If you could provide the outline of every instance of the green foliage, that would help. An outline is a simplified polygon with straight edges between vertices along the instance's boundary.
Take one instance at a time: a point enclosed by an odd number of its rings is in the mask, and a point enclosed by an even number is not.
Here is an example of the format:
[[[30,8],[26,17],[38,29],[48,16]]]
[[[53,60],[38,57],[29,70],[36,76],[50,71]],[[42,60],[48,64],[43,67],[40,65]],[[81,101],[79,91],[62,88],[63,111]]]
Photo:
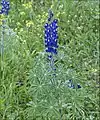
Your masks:
[[[0,119],[3,120],[99,120],[99,57],[99,5],[98,1],[82,1],[60,0],[58,3],[58,0],[51,1],[51,0],[46,1],[38,0],[11,0],[11,8],[10,13],[7,17],[0,15],[0,25],[2,25],[2,20],[6,18],[6,25],[4,37],[4,49],[3,60],[0,52],[0,57],[1,61],[0,64],[1,68],[0,73]],[[54,17],[58,19],[59,27],[59,43],[58,54],[59,55],[55,56],[56,76],[54,79],[56,85],[51,85],[52,76],[49,75],[54,74],[48,72],[49,66],[48,62],[46,58],[46,53],[43,52],[45,48],[44,49],[43,38],[44,34],[43,32],[44,28],[43,28],[48,16],[48,10],[50,7],[54,13]],[[66,82],[71,79],[72,79],[75,84],[79,82],[82,87],[81,89],[72,89],[67,87]],[[0,27],[0,37],[1,35],[2,27]],[[1,51],[1,45],[0,48]]]

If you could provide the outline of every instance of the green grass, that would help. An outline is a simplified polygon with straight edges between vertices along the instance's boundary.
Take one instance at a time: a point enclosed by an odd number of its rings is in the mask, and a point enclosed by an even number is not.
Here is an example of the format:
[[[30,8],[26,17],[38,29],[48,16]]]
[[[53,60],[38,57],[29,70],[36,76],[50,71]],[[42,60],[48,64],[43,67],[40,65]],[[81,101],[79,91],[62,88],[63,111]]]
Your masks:
[[[4,49],[3,60],[1,54],[0,55],[1,62],[0,63],[1,68],[0,75],[0,120],[99,120],[99,5],[99,1],[80,1],[76,2],[65,0],[59,2],[56,0],[52,3],[50,0],[43,2],[44,3],[35,0],[32,4],[27,1],[23,2],[11,0],[11,9],[9,14],[6,18],[6,26],[9,26],[12,34],[10,36],[8,33],[8,28],[6,28],[4,38]],[[48,72],[48,62],[46,59],[47,54],[44,51],[44,47],[43,38],[44,34],[43,32],[44,28],[43,28],[48,16],[48,9],[51,7],[54,13],[54,17],[58,19],[59,29],[58,28],[59,36],[59,42],[58,55],[54,57],[56,60],[55,64],[56,68],[56,76],[55,80],[56,82],[54,86],[50,84],[51,77]],[[83,87],[80,89],[71,89],[63,85],[63,83],[71,79],[72,79],[74,83],[79,83]],[[2,16],[0,16],[0,21],[5,18]],[[0,27],[0,37],[1,35],[2,27]],[[1,51],[1,45],[0,48]]]

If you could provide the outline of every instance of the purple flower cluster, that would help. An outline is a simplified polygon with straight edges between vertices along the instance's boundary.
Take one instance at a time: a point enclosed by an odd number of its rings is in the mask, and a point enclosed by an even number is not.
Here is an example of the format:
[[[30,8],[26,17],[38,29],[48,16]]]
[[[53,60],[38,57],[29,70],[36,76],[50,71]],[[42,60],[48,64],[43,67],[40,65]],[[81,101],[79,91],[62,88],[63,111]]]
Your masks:
[[[58,23],[57,25],[58,21],[59,20],[55,19],[49,24],[50,23],[46,23],[44,27],[45,27],[45,35],[44,39],[45,37],[45,42],[46,52],[54,54],[57,54],[57,50],[58,46],[57,42],[58,36],[57,27],[58,29]]]
[[[8,10],[9,12],[10,6],[9,1],[3,0],[1,1],[2,9],[0,10],[0,14],[4,14],[8,15]]]

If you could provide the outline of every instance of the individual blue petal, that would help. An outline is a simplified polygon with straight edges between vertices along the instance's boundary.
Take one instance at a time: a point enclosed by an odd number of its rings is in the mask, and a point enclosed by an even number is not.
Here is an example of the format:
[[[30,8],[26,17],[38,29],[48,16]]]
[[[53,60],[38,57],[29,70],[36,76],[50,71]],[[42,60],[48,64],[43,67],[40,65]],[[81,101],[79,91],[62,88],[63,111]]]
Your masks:
[[[46,30],[45,28],[45,34],[50,34],[51,33],[51,29],[47,28]]]
[[[46,49],[46,52],[48,52],[52,53],[57,54],[57,50],[55,48],[49,47]]]
[[[45,44],[49,43],[50,41],[51,40],[47,38],[46,40],[45,38]]]
[[[78,86],[76,87],[81,88],[81,85],[79,84],[76,85]]]
[[[73,84],[72,83],[71,88],[75,89],[75,85]]]
[[[58,20],[56,19],[53,20],[54,23],[58,23]]]
[[[58,26],[57,22],[59,22],[55,19],[51,22],[50,27],[52,27],[57,28]]]
[[[57,29],[58,27],[58,25],[52,22],[50,25],[50,28],[53,29]]]
[[[8,0],[6,3],[8,5],[10,5]]]
[[[47,22],[44,26],[46,29],[48,27],[48,23]]]
[[[48,29],[46,29],[44,33],[46,34],[50,34],[50,30]]]
[[[45,34],[44,38],[47,39],[51,38],[50,37],[50,34]]]
[[[49,17],[48,20],[49,22],[51,19],[51,17]]]
[[[54,34],[52,36],[53,39],[58,39],[58,35]]]
[[[51,60],[52,59],[52,55],[48,55],[48,59]]]
[[[5,4],[5,0],[2,0],[1,3],[3,6]]]
[[[49,41],[51,42],[46,42],[45,45],[45,47],[51,47],[58,48],[57,42],[53,42]]]
[[[53,34],[58,34],[57,30],[52,29]]]

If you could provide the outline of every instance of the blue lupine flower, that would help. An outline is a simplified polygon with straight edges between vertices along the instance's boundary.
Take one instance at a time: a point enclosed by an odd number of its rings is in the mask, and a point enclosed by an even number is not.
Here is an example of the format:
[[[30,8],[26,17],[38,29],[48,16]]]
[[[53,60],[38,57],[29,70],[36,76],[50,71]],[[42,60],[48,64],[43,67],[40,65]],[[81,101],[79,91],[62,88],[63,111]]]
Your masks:
[[[45,37],[45,42],[46,52],[53,53],[53,54],[57,54],[57,50],[58,46],[57,42],[58,36],[57,30],[58,26],[57,24],[58,20],[54,19],[50,24],[46,23],[44,27],[45,27],[45,34],[44,39]]]
[[[75,85],[74,85],[72,80],[69,80],[68,83],[68,87],[71,88],[75,89]],[[76,86],[78,89],[82,87],[81,86],[80,84],[76,84],[78,85]]]
[[[3,0],[1,1],[2,9],[0,10],[0,14],[4,14],[8,15],[8,10],[9,12],[10,6],[9,1]]]
[[[53,18],[53,13],[50,9],[49,11],[49,16],[48,21],[51,21],[52,16]]]
[[[81,88],[81,85],[79,84],[77,84],[77,88]]]
[[[56,76],[56,72],[55,74],[56,69],[55,64],[54,55],[57,54],[58,42],[58,30],[57,32],[58,24],[58,20],[56,19],[52,19],[53,17],[53,13],[50,9],[49,12],[49,14],[48,21],[49,22],[45,23],[44,28],[45,28],[44,33],[44,37],[45,51],[49,54],[47,56],[47,60],[49,60],[49,66],[50,64],[48,71],[50,74],[49,74],[52,78],[50,80],[52,84],[56,84],[55,78]]]

